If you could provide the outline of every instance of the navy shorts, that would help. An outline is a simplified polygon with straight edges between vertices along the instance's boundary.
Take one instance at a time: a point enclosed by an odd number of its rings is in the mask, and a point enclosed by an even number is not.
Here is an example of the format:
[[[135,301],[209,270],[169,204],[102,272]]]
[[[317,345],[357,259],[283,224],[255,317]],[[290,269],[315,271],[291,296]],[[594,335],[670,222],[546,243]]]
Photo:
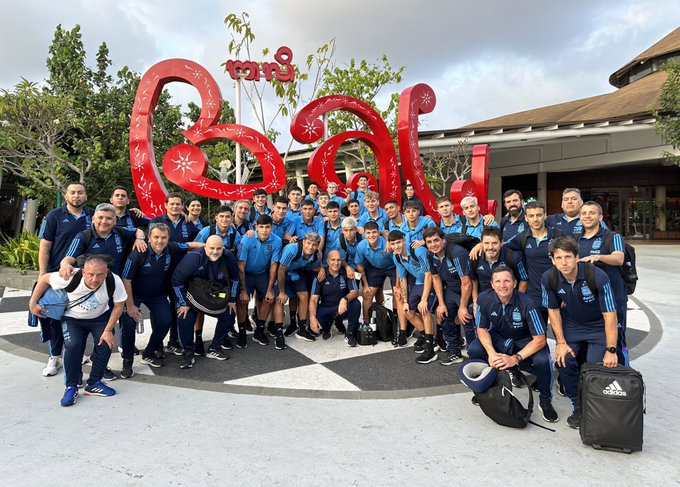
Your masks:
[[[310,289],[307,282],[306,276],[302,275],[303,276],[298,275],[298,279],[292,280],[289,273],[286,278],[286,294],[291,298],[297,296],[297,293],[309,293]]]
[[[370,288],[382,288],[384,285],[385,279],[389,278],[392,287],[394,288],[396,285],[396,268],[387,269],[387,270],[377,268],[370,265],[364,267],[365,271],[366,279]]]
[[[258,299],[264,299],[269,282],[269,272],[257,274],[253,274],[245,273],[247,291],[250,297],[256,291]],[[275,295],[279,294],[278,285],[275,281],[272,290]]]
[[[408,293],[408,301],[410,311],[418,312],[418,305],[421,300],[423,292],[423,285],[413,285],[409,286]],[[435,293],[431,292],[427,300],[427,304],[429,312],[434,312],[436,305],[436,298]]]

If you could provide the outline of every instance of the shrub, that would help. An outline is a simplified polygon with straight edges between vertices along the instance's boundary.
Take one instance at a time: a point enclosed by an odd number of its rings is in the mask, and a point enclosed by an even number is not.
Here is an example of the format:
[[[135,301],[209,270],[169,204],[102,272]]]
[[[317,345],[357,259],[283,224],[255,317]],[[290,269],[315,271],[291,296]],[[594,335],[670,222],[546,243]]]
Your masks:
[[[37,236],[27,232],[23,232],[20,236],[14,238],[4,237],[4,242],[0,246],[0,265],[11,267],[20,271],[31,270],[38,270],[38,262],[39,240]]]

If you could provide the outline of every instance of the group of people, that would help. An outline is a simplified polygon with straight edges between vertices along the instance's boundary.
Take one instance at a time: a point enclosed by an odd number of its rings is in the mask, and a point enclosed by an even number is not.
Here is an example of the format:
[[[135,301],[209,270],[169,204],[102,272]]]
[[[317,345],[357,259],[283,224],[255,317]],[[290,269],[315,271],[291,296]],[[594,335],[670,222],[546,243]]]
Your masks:
[[[67,384],[61,405],[73,405],[82,386],[87,394],[109,396],[116,393],[107,383],[117,377],[107,366],[113,343],[114,326],[119,323],[123,378],[133,377],[135,330],[142,317],[141,304],[150,310],[152,333],[140,357],[141,364],[163,367],[165,354],[181,355],[181,369],[193,368],[197,354],[223,362],[232,347],[247,348],[249,333],[254,343],[285,351],[288,337],[309,341],[330,339],[335,331],[343,335],[346,346],[356,347],[360,322],[370,322],[372,302],[385,303],[386,280],[392,288],[392,307],[398,322],[393,346],[407,346],[411,337],[417,363],[450,365],[462,362],[464,353],[498,368],[535,374],[540,409],[546,422],[559,420],[551,402],[554,372],[546,337],[548,321],[556,338],[555,363],[559,367],[560,389],[571,399],[574,413],[566,421],[575,428],[581,423],[577,387],[579,367],[585,361],[603,361],[608,367],[627,362],[625,342],[626,289],[617,267],[623,263],[623,240],[602,222],[602,208],[595,201],[583,202],[577,188],[563,190],[562,213],[548,216],[543,202],[524,202],[520,191],[510,189],[502,197],[507,214],[497,223],[493,215],[482,215],[475,196],[461,200],[459,216],[447,196],[437,199],[438,221],[422,214],[424,208],[409,186],[402,206],[395,200],[381,202],[364,175],[346,199],[337,195],[338,186],[332,182],[323,192],[312,182],[305,196],[299,187],[288,188],[287,196],[275,196],[269,205],[267,193],[257,189],[252,199],[218,207],[211,222],[203,219],[201,203],[173,192],[167,195],[164,214],[151,219],[131,208],[127,188],[116,187],[109,201],[88,209],[85,186],[76,182],[67,188],[64,205],[47,214],[40,230],[40,278],[29,301],[30,312],[40,317],[44,339],[49,338],[50,357],[42,375],[53,376],[63,364]],[[202,334],[205,310],[194,299],[191,283],[199,278],[221,291],[227,304],[217,317],[215,333],[206,351]],[[38,301],[47,289],[66,289],[69,304],[60,320],[43,317],[46,310]],[[81,370],[88,334],[93,336],[92,370],[85,385]],[[254,297],[256,307],[249,317],[249,304]]]

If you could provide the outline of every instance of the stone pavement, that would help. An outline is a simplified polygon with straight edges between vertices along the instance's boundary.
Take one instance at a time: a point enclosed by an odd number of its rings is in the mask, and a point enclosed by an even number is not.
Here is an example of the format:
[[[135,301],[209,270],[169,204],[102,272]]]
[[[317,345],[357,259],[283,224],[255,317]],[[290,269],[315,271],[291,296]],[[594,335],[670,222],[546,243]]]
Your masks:
[[[25,327],[25,298],[21,292],[6,290],[0,303],[0,406],[4,419],[0,441],[0,462],[4,485],[20,485],[89,483],[128,485],[172,484],[309,485],[423,485],[448,482],[470,485],[484,481],[492,485],[553,483],[557,485],[614,482],[625,485],[655,483],[666,485],[679,482],[680,474],[674,454],[680,446],[680,427],[673,420],[679,413],[676,372],[664,364],[673,363],[680,332],[678,297],[680,247],[672,245],[636,245],[641,281],[631,303],[633,366],[643,373],[648,388],[644,451],[630,455],[600,452],[581,444],[577,431],[567,428],[568,400],[557,396],[553,402],[560,416],[554,433],[530,425],[525,431],[496,426],[468,401],[472,395],[455,380],[455,367],[416,366],[412,350],[392,350],[386,343],[374,349],[349,350],[337,335],[331,341],[309,344],[289,339],[290,350],[280,352],[251,343],[246,350],[230,352],[232,359],[224,363],[202,360],[190,371],[154,375],[137,364],[135,379],[113,383],[119,394],[112,398],[81,396],[74,407],[62,408],[57,404],[64,387],[60,377],[43,378],[40,374],[46,356],[36,334]],[[269,370],[272,360],[282,369]]]

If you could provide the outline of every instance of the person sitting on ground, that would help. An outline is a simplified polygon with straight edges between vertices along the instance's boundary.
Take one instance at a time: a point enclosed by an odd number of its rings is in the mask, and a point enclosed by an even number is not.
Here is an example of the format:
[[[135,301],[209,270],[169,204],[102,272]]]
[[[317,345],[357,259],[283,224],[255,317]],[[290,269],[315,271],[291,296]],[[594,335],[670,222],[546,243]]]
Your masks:
[[[324,279],[314,278],[310,297],[309,312],[310,326],[314,329],[320,329],[324,340],[332,338],[332,325],[348,318],[348,325],[346,329],[345,341],[349,347],[355,347],[357,344],[355,336],[361,312],[361,305],[358,299],[358,290],[354,280],[348,278],[342,267],[342,263],[339,250],[332,250],[328,255],[328,268]]]
[[[86,258],[82,269],[77,271],[67,279],[63,279],[58,272],[44,274],[34,288],[29,303],[30,312],[41,318],[45,309],[37,302],[49,286],[56,290],[68,288],[73,285],[73,280],[78,280],[77,286],[72,290],[66,290],[69,304],[64,313],[62,324],[64,331],[64,365],[66,389],[60,403],[63,407],[75,404],[78,394],[78,387],[82,380],[82,361],[87,335],[91,334],[95,345],[91,371],[84,390],[86,395],[93,395],[106,397],[115,395],[116,391],[102,382],[115,340],[113,334],[113,330],[122,313],[127,296],[121,279],[108,270],[107,263],[102,255],[91,255]],[[109,307],[109,301],[113,301],[113,308]]]
[[[477,339],[468,345],[469,358],[487,360],[490,366],[503,370],[511,369],[517,367],[536,376],[539,393],[539,407],[545,421],[552,422],[558,421],[558,416],[552,405],[552,367],[549,350],[546,342],[545,327],[537,304],[532,298],[516,289],[517,282],[512,271],[507,266],[493,268],[491,278],[492,289],[478,295],[476,311]],[[515,377],[512,384],[517,387],[523,385]]]

